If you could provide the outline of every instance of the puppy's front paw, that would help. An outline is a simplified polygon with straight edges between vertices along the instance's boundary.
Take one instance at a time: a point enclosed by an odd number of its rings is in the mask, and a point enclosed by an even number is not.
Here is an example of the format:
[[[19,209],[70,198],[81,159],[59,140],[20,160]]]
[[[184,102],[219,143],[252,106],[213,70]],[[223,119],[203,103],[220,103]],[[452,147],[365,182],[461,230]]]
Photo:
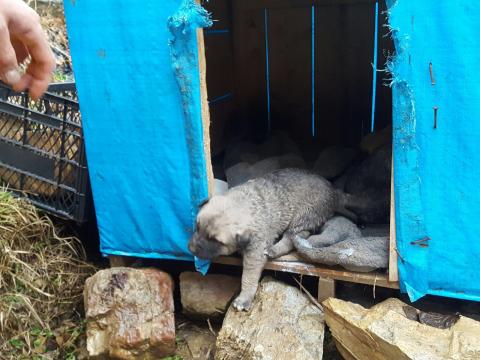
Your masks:
[[[248,298],[241,295],[239,295],[233,302],[232,304],[234,308],[238,311],[249,311],[251,308],[253,302],[253,298]]]

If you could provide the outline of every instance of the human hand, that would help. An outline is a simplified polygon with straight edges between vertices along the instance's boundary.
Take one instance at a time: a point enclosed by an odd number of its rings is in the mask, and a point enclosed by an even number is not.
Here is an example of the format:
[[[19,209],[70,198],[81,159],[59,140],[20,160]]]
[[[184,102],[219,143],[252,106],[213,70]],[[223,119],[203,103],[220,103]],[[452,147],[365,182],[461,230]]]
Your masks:
[[[40,19],[37,13],[21,0],[0,0],[0,79],[6,83],[12,86],[15,91],[22,91],[28,88],[32,98],[37,99],[45,92],[50,82],[55,65],[54,57],[40,23]],[[30,54],[31,60],[25,72],[22,76],[19,72],[18,66],[26,60]]]

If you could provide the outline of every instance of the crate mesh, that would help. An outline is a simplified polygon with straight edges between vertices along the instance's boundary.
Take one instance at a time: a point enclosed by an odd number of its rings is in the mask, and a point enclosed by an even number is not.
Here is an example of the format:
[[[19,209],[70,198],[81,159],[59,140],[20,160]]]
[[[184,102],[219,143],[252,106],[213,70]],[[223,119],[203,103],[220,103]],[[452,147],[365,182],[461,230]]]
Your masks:
[[[80,114],[74,84],[63,84],[58,87],[51,86],[47,94],[37,101],[32,101],[26,93],[15,93],[7,86],[0,82],[0,184],[20,196],[28,197],[35,205],[58,216],[79,221],[84,220],[86,191],[88,179]]]

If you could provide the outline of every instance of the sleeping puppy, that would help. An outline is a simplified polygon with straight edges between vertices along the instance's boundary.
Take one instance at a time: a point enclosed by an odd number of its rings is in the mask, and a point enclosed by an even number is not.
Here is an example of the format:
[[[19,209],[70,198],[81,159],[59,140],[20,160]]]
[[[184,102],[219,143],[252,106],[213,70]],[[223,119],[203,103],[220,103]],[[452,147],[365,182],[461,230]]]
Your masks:
[[[312,232],[318,229],[338,211],[342,213],[348,212],[344,207],[345,199],[326,179],[305,170],[295,169],[282,169],[252,180],[231,189],[226,194],[214,196],[201,207],[197,217],[196,230],[189,243],[189,250],[196,256],[203,259],[211,259],[223,255],[229,255],[239,251],[243,257],[243,268],[241,292],[232,305],[238,310],[249,310],[253,301],[261,274],[268,257],[274,258],[292,251],[295,236],[307,237]]]

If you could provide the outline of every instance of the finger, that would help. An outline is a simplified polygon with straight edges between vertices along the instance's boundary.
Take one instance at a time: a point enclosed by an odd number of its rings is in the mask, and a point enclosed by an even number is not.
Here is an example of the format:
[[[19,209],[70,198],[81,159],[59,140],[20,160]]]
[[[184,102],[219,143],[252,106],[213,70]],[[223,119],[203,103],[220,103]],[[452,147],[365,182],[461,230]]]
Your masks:
[[[53,71],[55,67],[55,62],[53,53],[51,50],[45,35],[39,23],[20,24],[19,29],[24,29],[14,35],[23,43],[31,57],[31,61],[27,69],[27,73],[31,75],[31,80],[28,86],[30,93],[33,98],[37,98],[45,92],[50,82]]]
[[[52,77],[52,73],[54,66],[45,70],[42,65],[40,68],[33,62],[29,64],[27,70],[27,74],[31,76],[30,82],[28,86],[30,96],[35,100],[42,96],[47,89],[51,81]]]
[[[17,64],[21,64],[25,61],[28,56],[28,51],[22,42],[13,36],[11,36],[11,42],[15,51],[17,60]]]
[[[29,88],[32,81],[32,77],[30,74],[26,73],[25,73],[16,84],[12,86],[14,91],[19,92],[23,91],[28,88]]]
[[[0,23],[0,78],[5,82],[10,85],[14,85],[20,80],[20,76],[17,70],[18,66],[16,55],[15,51],[12,45],[10,38],[10,34],[7,25],[3,20]]]

